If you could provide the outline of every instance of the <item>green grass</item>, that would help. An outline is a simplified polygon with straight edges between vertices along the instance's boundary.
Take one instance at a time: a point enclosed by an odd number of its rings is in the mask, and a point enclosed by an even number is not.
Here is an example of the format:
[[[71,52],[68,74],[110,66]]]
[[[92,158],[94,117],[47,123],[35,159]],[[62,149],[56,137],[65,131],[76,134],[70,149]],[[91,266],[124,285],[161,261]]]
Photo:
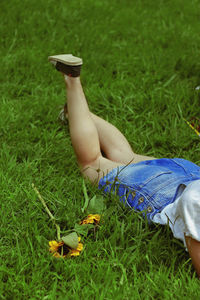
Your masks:
[[[85,248],[80,257],[70,260],[55,260],[48,254],[48,241],[56,238],[56,232],[30,184],[35,184],[43,196],[52,212],[58,220],[63,231],[72,227],[81,217],[81,210],[84,200],[81,178],[76,163],[68,132],[57,120],[57,115],[65,100],[65,90],[60,74],[49,65],[47,56],[60,53],[72,53],[83,58],[82,82],[91,110],[110,121],[124,133],[136,152],[159,157],[181,157],[200,164],[199,152],[200,148],[199,137],[184,123],[183,118],[189,119],[193,116],[199,116],[200,94],[194,89],[200,82],[200,69],[199,56],[200,44],[199,27],[199,0],[153,0],[118,1],[98,0],[66,0],[54,1],[19,0],[7,1],[3,0],[0,13],[2,24],[0,31],[2,44],[0,77],[1,83],[0,124],[0,179],[1,216],[0,237],[0,299],[183,299],[199,299],[199,284],[189,258],[181,242],[174,239],[168,228],[159,226],[148,227],[139,214],[135,214],[123,208],[114,197],[107,197],[107,209],[103,218],[103,222],[95,238],[91,236],[83,238]],[[100,195],[100,191],[87,184],[89,196]]]

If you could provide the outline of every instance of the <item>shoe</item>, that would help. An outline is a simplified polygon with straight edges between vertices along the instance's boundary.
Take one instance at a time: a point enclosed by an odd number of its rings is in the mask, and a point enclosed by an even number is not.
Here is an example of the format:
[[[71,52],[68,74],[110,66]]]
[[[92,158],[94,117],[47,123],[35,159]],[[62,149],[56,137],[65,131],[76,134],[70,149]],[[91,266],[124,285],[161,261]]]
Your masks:
[[[83,63],[82,59],[74,56],[71,54],[60,54],[62,55],[49,56],[48,59],[55,67],[57,70],[71,77],[76,77],[80,76],[81,67]]]

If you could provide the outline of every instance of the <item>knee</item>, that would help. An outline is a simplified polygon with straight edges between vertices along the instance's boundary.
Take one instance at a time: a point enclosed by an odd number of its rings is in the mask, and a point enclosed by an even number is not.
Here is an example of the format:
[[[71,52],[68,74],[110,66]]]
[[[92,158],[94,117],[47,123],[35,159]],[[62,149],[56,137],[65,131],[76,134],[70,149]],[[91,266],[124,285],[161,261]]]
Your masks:
[[[92,182],[98,184],[99,181],[101,177],[100,163],[100,159],[102,156],[100,152],[97,157],[92,161],[88,163],[89,162],[79,162],[79,165],[81,173],[84,177],[88,179]]]

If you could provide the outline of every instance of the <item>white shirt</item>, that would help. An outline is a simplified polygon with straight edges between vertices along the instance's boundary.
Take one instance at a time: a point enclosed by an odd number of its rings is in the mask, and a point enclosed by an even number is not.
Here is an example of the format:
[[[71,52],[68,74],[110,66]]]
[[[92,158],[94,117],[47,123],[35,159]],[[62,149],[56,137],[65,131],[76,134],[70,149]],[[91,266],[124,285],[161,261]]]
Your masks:
[[[153,218],[153,222],[158,223],[164,225],[169,224],[175,238],[182,240],[184,244],[186,251],[188,251],[187,246],[185,241],[184,232],[186,236],[190,236],[194,239],[200,242],[200,180],[195,180],[188,185],[183,191],[181,195],[177,197],[177,199],[172,203],[166,206],[161,212],[156,214]]]

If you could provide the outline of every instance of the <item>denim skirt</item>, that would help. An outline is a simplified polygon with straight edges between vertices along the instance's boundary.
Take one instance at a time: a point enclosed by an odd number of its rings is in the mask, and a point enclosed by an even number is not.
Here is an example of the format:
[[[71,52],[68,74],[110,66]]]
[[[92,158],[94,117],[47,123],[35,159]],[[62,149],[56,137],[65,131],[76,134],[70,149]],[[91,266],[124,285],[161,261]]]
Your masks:
[[[186,186],[192,181],[200,179],[200,167],[197,165],[187,160],[179,158],[174,158],[172,159],[166,158],[150,160],[140,162],[135,164],[131,164],[115,168],[106,175],[100,179],[98,187],[100,189],[105,193],[117,194],[120,200],[127,206],[137,211],[141,211],[144,217],[147,217],[148,222],[151,223],[153,218],[156,213],[161,212],[164,207],[173,202],[180,194],[185,186]]]

